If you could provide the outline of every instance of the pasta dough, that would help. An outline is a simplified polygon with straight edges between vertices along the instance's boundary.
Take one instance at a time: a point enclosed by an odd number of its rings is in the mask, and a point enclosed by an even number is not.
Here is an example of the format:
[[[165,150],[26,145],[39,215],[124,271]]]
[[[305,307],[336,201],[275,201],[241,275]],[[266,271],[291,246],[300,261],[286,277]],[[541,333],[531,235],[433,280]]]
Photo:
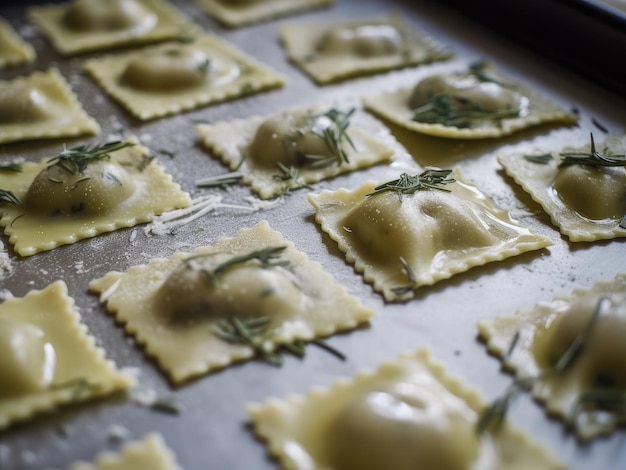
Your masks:
[[[280,37],[289,58],[293,62],[319,84],[325,84],[347,78],[448,59],[452,55],[427,36],[408,25],[397,15],[391,15],[386,18],[363,19],[340,23],[293,23],[284,25],[280,30]]]
[[[384,363],[374,372],[361,372],[354,379],[338,381],[331,389],[315,389],[304,397],[292,396],[282,400],[272,399],[263,404],[247,405],[257,435],[266,441],[271,455],[277,458],[285,470],[406,470],[425,467],[430,470],[477,469],[556,469],[565,467],[526,435],[506,425],[496,431],[488,431],[480,435],[474,430],[480,409],[484,407],[483,399],[447,373],[444,366],[433,361],[428,350],[404,353],[393,361]]]
[[[126,273],[112,272],[90,283],[90,290],[100,293],[100,299],[141,345],[145,345],[147,354],[154,357],[172,380],[177,383],[252,357],[256,351],[248,344],[233,344],[214,332],[225,321],[235,317],[245,321],[267,317],[272,334],[263,340],[269,350],[280,344],[290,344],[297,340],[310,340],[357,327],[369,319],[373,312],[363,307],[356,298],[352,297],[315,263],[262,221],[252,228],[241,230],[234,238],[220,240],[215,246],[198,248],[191,254],[177,253],[166,259],[155,259],[146,265],[132,267]],[[278,253],[278,258],[264,259],[268,251]]]
[[[0,143],[37,139],[56,138],[98,134],[101,128],[96,121],[86,114],[81,105],[68,84],[56,68],[52,68],[45,72],[35,72],[29,76],[19,77],[10,81],[0,81]]]
[[[467,70],[432,74],[421,79],[413,86],[364,97],[364,102],[367,109],[391,122],[409,130],[435,136],[459,139],[471,139],[494,138],[505,136],[529,127],[547,123],[572,124],[577,123],[578,117],[574,112],[567,112],[535,91],[500,74],[491,64],[482,62],[469,66]]]
[[[285,82],[281,76],[214,36],[203,35],[190,42],[169,43],[129,52],[86,61],[84,67],[107,92],[137,118],[147,120],[178,113],[225,100],[282,86]]]
[[[626,386],[623,360],[624,356],[623,337],[626,330],[626,275],[622,274],[611,281],[598,281],[590,288],[577,288],[568,296],[558,296],[550,302],[540,302],[534,309],[521,310],[510,316],[502,316],[494,320],[479,323],[480,336],[484,339],[490,352],[500,357],[506,368],[513,371],[517,377],[536,377],[546,373],[543,379],[537,381],[532,390],[533,396],[544,404],[549,414],[565,418],[568,423],[574,426],[580,438],[589,439],[611,431],[620,423],[624,422],[623,407],[618,400],[612,407],[604,408],[601,401],[593,396],[619,397]],[[574,341],[583,341],[577,355],[563,371],[547,375],[564,356]],[[513,337],[517,338],[511,351]]]
[[[588,241],[626,237],[626,157],[626,135],[609,137],[599,148],[605,149],[598,153],[618,161],[618,166],[606,166],[600,161],[598,165],[582,164],[561,165],[563,157],[555,152],[543,155],[539,162],[532,156],[514,153],[499,156],[499,161],[506,171],[549,215],[553,224],[573,242]],[[591,145],[579,148],[566,148],[560,153],[566,155],[573,154],[590,155],[597,151],[593,140]]]
[[[39,26],[52,42],[58,51],[65,55],[69,55],[112,48],[132,44],[144,44],[183,37],[191,22],[177,11],[169,2],[162,0],[72,0],[63,4],[31,7],[28,11],[29,18]]]
[[[306,10],[331,5],[334,0],[196,0],[197,4],[211,15],[221,22],[231,27],[236,27],[259,22],[281,16],[298,13]]]
[[[203,139],[204,145],[233,170],[237,169],[243,176],[243,181],[264,199],[268,199],[336,175],[387,161],[398,151],[399,145],[382,124],[359,110],[352,112],[341,107],[324,107],[320,105],[307,109],[294,109],[263,117],[255,116],[248,119],[197,125],[196,129]]]
[[[414,296],[414,290],[422,286],[430,285],[476,266],[511,257],[528,251],[541,249],[552,244],[549,240],[534,234],[514,220],[504,211],[498,208],[475,187],[463,181],[459,171],[452,173],[452,181],[439,190],[425,188],[404,194],[392,190],[369,196],[377,190],[378,184],[369,182],[354,190],[325,191],[307,196],[316,211],[316,220],[345,253],[347,259],[388,301],[405,300]],[[422,174],[428,179],[432,172],[441,170],[428,169]],[[400,178],[412,178],[405,174]]]
[[[18,173],[0,173],[0,189],[7,191],[16,198],[15,204],[0,202],[0,223],[17,253],[26,256],[108,232],[150,221],[155,216],[167,211],[190,206],[191,200],[149,156],[149,149],[136,144],[137,140],[132,138],[125,142],[108,144],[92,148],[88,146],[71,149],[54,158],[37,163],[22,164],[22,171]],[[80,156],[98,154],[96,158]]]
[[[94,464],[78,462],[70,466],[67,470],[182,470],[176,461],[175,455],[167,446],[162,437],[159,433],[154,432],[149,434],[140,441],[137,441],[126,444],[120,453],[114,453],[108,452],[98,455]]]
[[[7,67],[30,63],[34,60],[36,54],[34,48],[20,37],[13,29],[7,21],[0,17],[0,69]]]
[[[6,428],[17,422],[27,420],[44,411],[51,411],[65,404],[80,402],[129,388],[135,384],[133,379],[117,370],[114,364],[105,358],[104,351],[95,346],[95,339],[87,333],[86,327],[80,323],[80,315],[75,311],[73,299],[68,296],[64,281],[57,281],[41,291],[32,291],[22,298],[10,298],[0,305],[0,350],[2,357],[0,364],[0,375],[4,378],[0,384],[0,429]]]

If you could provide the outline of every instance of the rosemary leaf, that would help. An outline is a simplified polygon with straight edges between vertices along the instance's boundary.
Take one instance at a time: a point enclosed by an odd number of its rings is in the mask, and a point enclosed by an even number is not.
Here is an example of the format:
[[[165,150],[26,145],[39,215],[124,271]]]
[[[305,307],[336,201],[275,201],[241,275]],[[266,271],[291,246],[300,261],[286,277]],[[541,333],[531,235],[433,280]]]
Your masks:
[[[458,96],[436,95],[426,103],[414,109],[412,120],[418,122],[463,128],[470,128],[478,121],[493,121],[498,122],[504,119],[517,118],[520,114],[520,110],[490,111],[481,110],[477,105],[473,104],[467,99]]]
[[[553,158],[552,154],[548,153],[544,154],[538,155],[524,155],[524,159],[531,162],[539,164],[548,164]]]
[[[3,203],[15,205],[22,205],[22,201],[11,192],[11,191],[0,189],[0,204]]]
[[[171,397],[158,397],[151,403],[150,408],[155,410],[177,415],[181,413],[182,409],[180,405]]]
[[[222,187],[230,185],[238,184],[241,180],[243,178],[243,174],[239,172],[232,172],[213,177],[209,177],[204,179],[198,180],[195,183],[197,187]]]
[[[20,164],[14,163],[7,163],[3,164],[0,164],[0,171],[13,172],[21,172],[22,168]]]
[[[453,183],[457,180],[448,177],[453,170],[444,170],[434,167],[429,167],[418,175],[412,176],[406,173],[402,173],[398,179],[382,184],[374,188],[374,192],[367,194],[367,197],[371,197],[387,191],[395,191],[402,202],[402,194],[412,194],[421,190],[438,190],[446,192],[451,192],[442,186]]]
[[[575,164],[582,165],[587,165],[603,167],[613,167],[626,166],[626,155],[622,154],[613,154],[609,149],[605,149],[604,155],[596,150],[593,134],[592,132],[590,135],[590,152],[569,152],[561,153],[562,160],[559,166],[564,167]]]
[[[110,153],[129,147],[136,145],[131,142],[117,141],[102,145],[92,146],[86,145],[75,147],[71,149],[62,151],[59,155],[48,160],[48,166],[58,165],[71,174],[82,173],[89,164],[105,159],[110,158]]]

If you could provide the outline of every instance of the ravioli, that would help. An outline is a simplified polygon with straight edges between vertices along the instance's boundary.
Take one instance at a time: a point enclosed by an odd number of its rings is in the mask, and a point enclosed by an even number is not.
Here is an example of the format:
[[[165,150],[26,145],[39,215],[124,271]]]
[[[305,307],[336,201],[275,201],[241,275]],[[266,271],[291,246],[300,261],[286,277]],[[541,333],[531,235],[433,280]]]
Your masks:
[[[547,153],[539,156],[514,153],[499,156],[498,160],[508,175],[538,202],[550,217],[553,224],[573,242],[585,241],[590,242],[599,240],[626,237],[626,135],[608,137],[597,149],[592,136],[590,145],[577,148],[568,147],[559,152]]]
[[[451,54],[430,38],[406,23],[398,14],[388,16],[344,22],[334,22],[290,23],[281,27],[279,34],[289,59],[319,84],[325,84],[358,76],[449,59]]]
[[[383,125],[360,110],[318,105],[314,107],[287,110],[267,116],[254,116],[246,119],[196,125],[196,129],[208,149],[232,170],[236,170],[243,175],[242,181],[263,199],[268,199],[340,174],[388,161],[399,151],[399,145]]]
[[[80,146],[63,152],[57,156],[38,163],[24,163],[20,173],[0,173],[0,223],[16,252],[22,256],[28,256],[103,233],[151,221],[154,216],[170,210],[191,206],[191,199],[152,159],[147,148],[136,144],[136,139],[131,138],[127,141],[110,143],[100,146]]]
[[[56,68],[52,68],[45,72],[35,72],[28,76],[19,77],[9,81],[0,81],[0,143],[4,143],[27,140],[70,137],[82,135],[94,135],[100,133],[100,127],[97,122],[86,113],[66,81]]]
[[[261,321],[270,327],[266,334],[258,337],[260,347],[269,354],[278,345],[311,340],[354,328],[367,321],[374,313],[365,308],[316,263],[310,260],[279,233],[271,229],[265,220],[251,228],[243,229],[234,237],[221,239],[213,246],[200,247],[191,253],[176,253],[169,258],[152,260],[148,265],[131,267],[126,273],[110,272],[105,277],[89,282],[90,291],[99,293],[101,302],[106,303],[107,310],[115,316],[157,362],[175,384],[252,357],[257,352],[249,343],[225,340],[223,325],[231,321],[248,324],[255,330]]]
[[[309,194],[308,199],[316,211],[315,219],[346,254],[347,261],[353,264],[356,271],[363,274],[365,281],[373,283],[374,289],[382,293],[386,301],[397,301],[411,299],[419,287],[430,285],[471,268],[549,246],[550,241],[533,233],[511,218],[508,213],[499,208],[475,187],[463,181],[460,172],[428,168],[418,176],[402,174],[398,180],[380,185],[369,181],[354,190],[342,189]]]
[[[27,64],[33,62],[36,54],[34,48],[17,34],[9,23],[0,16],[0,69],[12,66]]]
[[[138,119],[147,120],[174,114],[230,99],[282,86],[285,82],[283,77],[214,36],[204,35],[189,42],[168,43],[126,53],[87,60],[83,66],[103,88],[109,94]]]
[[[439,73],[425,76],[412,86],[365,97],[364,102],[368,110],[403,128],[424,134],[453,139],[469,139],[498,138],[530,127],[548,123],[568,125],[575,124],[579,118],[576,113],[566,111],[534,90],[503,75],[488,61],[471,64],[466,70]]]
[[[626,389],[626,377],[624,373],[624,336],[626,329],[626,274],[621,274],[611,281],[598,281],[590,288],[576,288],[570,296],[557,296],[550,302],[539,302],[534,309],[520,310],[513,315],[479,323],[480,336],[485,341],[490,352],[500,357],[506,368],[513,371],[517,377],[536,377],[544,374],[543,378],[537,381],[532,389],[533,396],[545,405],[547,413],[564,418],[568,425],[573,426],[580,438],[587,439],[612,432],[617,425],[625,422],[623,394]],[[577,355],[561,372],[547,373],[556,370],[558,364],[572,347],[573,341],[582,342]]]
[[[307,10],[327,6],[332,4],[334,0],[195,0],[198,5],[208,13],[219,21],[231,27],[237,27],[267,20],[281,16],[298,13]]]
[[[162,0],[74,0],[58,5],[32,6],[27,11],[29,17],[51,41],[56,49],[65,56],[113,48],[127,45],[144,44],[183,37],[189,28],[190,21],[175,9],[169,2]]]
[[[40,413],[52,411],[63,405],[85,401],[134,386],[134,379],[117,370],[113,362],[106,359],[104,351],[95,345],[95,339],[89,335],[85,326],[80,323],[80,315],[75,311],[73,299],[67,295],[67,287],[63,281],[58,281],[40,291],[32,290],[24,297],[7,299],[0,306],[0,350],[2,357],[0,364],[0,376],[4,377],[0,385],[0,429],[4,429],[18,422],[28,420]]]
[[[565,467],[525,434],[506,424],[497,430],[490,430],[478,435],[475,429],[479,413],[484,405],[483,398],[447,373],[443,365],[434,361],[427,349],[402,354],[394,361],[384,363],[374,372],[360,372],[354,379],[338,381],[331,389],[314,389],[305,396],[292,396],[282,400],[272,399],[263,404],[250,404],[247,409],[257,435],[266,441],[270,454],[278,459],[283,469],[296,470],[406,470],[418,468],[433,470],[463,470],[471,468],[508,470],[537,469],[561,469]]]
[[[174,454],[167,446],[162,437],[159,433],[154,432],[149,434],[140,441],[137,441],[126,444],[120,453],[105,452],[99,455],[93,464],[82,462],[78,462],[70,466],[67,470],[182,470],[177,462]]]

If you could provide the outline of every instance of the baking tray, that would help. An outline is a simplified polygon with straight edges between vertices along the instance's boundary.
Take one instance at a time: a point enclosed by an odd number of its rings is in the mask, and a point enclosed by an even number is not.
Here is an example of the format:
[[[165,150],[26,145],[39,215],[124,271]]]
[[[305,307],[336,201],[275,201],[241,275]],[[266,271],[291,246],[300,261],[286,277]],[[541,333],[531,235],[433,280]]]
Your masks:
[[[158,429],[185,469],[244,469],[267,470],[279,468],[267,455],[265,446],[253,436],[244,408],[246,403],[307,392],[312,386],[328,386],[340,378],[371,368],[405,350],[429,347],[437,360],[445,362],[449,370],[489,399],[497,397],[513,380],[477,339],[476,323],[570,293],[575,286],[587,286],[625,271],[624,243],[620,240],[571,244],[556,231],[540,208],[506,177],[496,161],[496,154],[528,141],[556,150],[564,142],[587,142],[589,131],[602,134],[595,122],[613,133],[624,133],[624,98],[467,18],[464,12],[442,3],[424,1],[340,0],[331,8],[235,30],[225,29],[201,12],[192,1],[179,0],[171,2],[209,31],[215,33],[289,77],[288,85],[281,89],[146,123],[134,120],[81,71],[81,60],[91,55],[67,59],[58,55],[23,15],[27,3],[3,5],[0,10],[36,48],[39,56],[33,65],[0,72],[2,80],[57,65],[71,83],[87,111],[103,125],[101,139],[121,132],[135,134],[158,155],[159,163],[193,196],[220,190],[196,189],[194,180],[228,171],[202,148],[193,128],[193,120],[217,121],[269,113],[289,107],[362,95],[407,83],[434,70],[460,68],[478,59],[488,58],[508,74],[541,91],[566,108],[577,108],[582,118],[576,128],[540,127],[497,140],[449,141],[416,135],[392,126],[391,131],[421,165],[460,166],[466,177],[537,233],[546,236],[555,244],[547,249],[483,266],[421,290],[413,301],[389,305],[347,264],[336,246],[315,224],[312,207],[306,202],[306,188],[292,194],[273,210],[250,213],[220,210],[180,228],[174,235],[147,236],[141,228],[125,229],[22,259],[10,249],[6,235],[0,239],[6,246],[10,270],[0,282],[2,295],[24,296],[30,289],[42,289],[58,279],[65,280],[89,330],[118,366],[139,369],[139,388],[174,398],[183,408],[178,415],[156,412],[122,396],[67,407],[0,433],[0,469],[65,468],[78,459],[92,460],[98,452],[120,448],[115,425],[127,429],[128,439],[136,439]],[[264,219],[320,264],[364,304],[377,312],[369,327],[329,338],[328,343],[348,356],[346,362],[313,347],[303,359],[287,357],[281,369],[255,360],[203,377],[174,389],[152,360],[148,360],[87,289],[88,282],[112,270],[124,270],[133,265],[214,242]],[[449,47],[456,55],[450,62],[366,77],[323,87],[316,86],[288,62],[276,38],[277,26],[287,21],[320,20],[327,21],[389,13],[393,10]],[[582,446],[528,396],[521,396],[509,412],[512,422],[548,447],[574,469],[626,468],[626,449],[623,428],[612,435]],[[93,138],[0,145],[0,162],[17,158],[37,162],[67,146],[91,142]],[[316,184],[315,191],[355,186],[389,171],[388,167],[376,167]],[[250,190],[236,186],[220,193],[227,202],[244,204]]]

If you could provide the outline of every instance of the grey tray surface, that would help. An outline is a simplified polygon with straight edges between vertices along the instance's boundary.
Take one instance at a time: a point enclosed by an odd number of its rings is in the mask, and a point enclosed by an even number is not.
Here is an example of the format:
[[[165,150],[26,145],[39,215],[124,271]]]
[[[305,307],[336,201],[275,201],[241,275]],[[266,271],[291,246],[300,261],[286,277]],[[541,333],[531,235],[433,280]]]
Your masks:
[[[428,71],[462,67],[478,59],[488,58],[506,73],[539,90],[563,106],[580,110],[580,125],[572,128],[542,127],[497,140],[449,141],[415,135],[391,125],[392,132],[421,165],[460,166],[466,177],[535,232],[551,239],[552,247],[481,267],[421,290],[413,301],[387,305],[344,259],[334,243],[317,226],[304,189],[293,193],[274,209],[249,214],[222,209],[180,228],[174,235],[147,236],[141,228],[121,230],[23,259],[14,253],[2,235],[10,270],[0,280],[0,294],[21,297],[32,289],[41,289],[63,278],[91,333],[119,366],[139,369],[139,388],[173,397],[183,408],[177,416],[139,406],[124,395],[64,408],[0,433],[0,470],[67,468],[74,460],[91,460],[101,451],[118,449],[122,443],[110,435],[115,424],[128,429],[129,439],[138,439],[150,431],[159,430],[185,470],[278,469],[277,463],[268,457],[265,446],[252,435],[244,404],[292,394],[303,394],[315,386],[329,386],[338,379],[378,365],[404,351],[428,346],[436,359],[488,399],[496,398],[512,381],[477,338],[476,322],[531,306],[626,271],[623,239],[596,243],[569,243],[552,225],[540,208],[504,174],[495,157],[528,141],[540,148],[558,149],[564,142],[585,142],[591,130],[600,137],[603,133],[593,122],[599,122],[613,134],[624,133],[626,101],[608,90],[489,31],[442,3],[422,1],[338,0],[333,7],[234,30],[222,28],[189,0],[173,0],[178,7],[208,31],[213,32],[289,77],[284,88],[145,123],[136,121],[101,90],[80,68],[84,56],[67,59],[58,55],[25,16],[26,3],[2,4],[0,10],[37,49],[38,57],[33,65],[0,71],[3,80],[57,65],[72,85],[85,108],[103,126],[101,140],[120,131],[135,134],[158,155],[158,161],[191,196],[219,192],[227,202],[244,204],[250,189],[236,186],[225,191],[196,188],[195,179],[228,171],[203,148],[194,129],[193,120],[220,121],[274,112],[287,108],[363,95],[409,83]],[[253,360],[173,388],[158,368],[111,317],[87,289],[89,281],[107,273],[214,242],[265,219],[376,313],[369,327],[327,339],[347,356],[346,362],[312,347],[303,359],[287,357],[281,369]],[[325,87],[316,86],[287,60],[276,38],[277,26],[286,22],[310,20],[330,21],[383,14],[397,12],[451,49],[456,54],[450,62],[360,78]],[[524,395],[511,408],[509,418],[576,470],[626,468],[626,449],[623,430],[583,446],[563,430],[561,422],[547,417],[542,407]],[[91,142],[96,138],[0,145],[0,160],[39,161],[67,146]],[[314,190],[352,187],[390,172],[388,167],[376,167],[316,184]]]

